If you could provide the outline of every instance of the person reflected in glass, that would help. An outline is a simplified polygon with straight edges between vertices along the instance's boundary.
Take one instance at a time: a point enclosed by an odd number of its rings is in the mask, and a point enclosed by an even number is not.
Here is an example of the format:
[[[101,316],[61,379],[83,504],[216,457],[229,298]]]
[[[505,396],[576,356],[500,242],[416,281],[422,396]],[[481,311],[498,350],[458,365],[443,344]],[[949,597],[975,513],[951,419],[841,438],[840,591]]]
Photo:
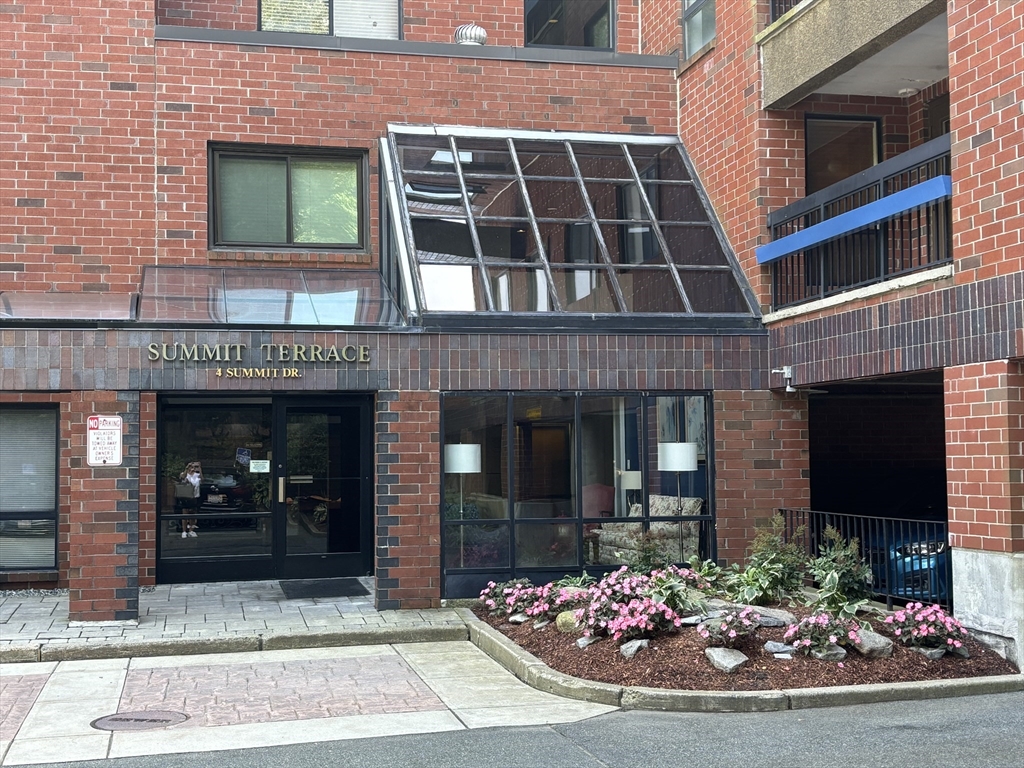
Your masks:
[[[200,488],[202,480],[201,462],[195,461],[189,463],[180,477],[181,481],[190,484],[193,488],[193,494],[191,499],[184,499],[182,504],[183,508],[190,509],[197,515],[201,503],[200,496]],[[182,538],[197,538],[198,517],[191,517],[182,519]]]

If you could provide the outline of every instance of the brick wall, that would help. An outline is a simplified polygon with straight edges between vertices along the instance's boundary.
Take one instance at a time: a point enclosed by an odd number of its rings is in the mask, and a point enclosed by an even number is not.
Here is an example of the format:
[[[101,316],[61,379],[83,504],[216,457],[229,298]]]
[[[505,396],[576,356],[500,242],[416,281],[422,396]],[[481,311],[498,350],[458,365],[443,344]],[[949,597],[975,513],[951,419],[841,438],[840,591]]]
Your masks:
[[[1024,366],[1020,361],[997,360],[947,368],[945,374],[945,396],[949,530],[952,545],[976,550],[1012,553],[1024,553]]]
[[[682,6],[678,0],[672,0],[667,2],[642,2],[640,10],[640,52],[645,54],[660,55],[672,55],[680,53],[683,47]]]
[[[258,29],[258,0],[156,0],[156,23],[164,25],[254,31]]]
[[[794,395],[784,395],[762,390],[736,390],[715,392],[714,425],[716,472],[715,493],[719,560],[726,563],[741,562],[756,531],[781,507],[806,507],[809,503],[809,454],[806,398]]]
[[[0,61],[0,204],[6,224],[0,232],[0,287],[37,291],[131,291],[141,263],[153,260],[156,217],[153,190],[154,150],[153,5],[129,0],[56,0],[42,4],[7,4],[0,6],[0,22],[6,54]]]
[[[953,214],[953,241],[958,283],[968,283],[1000,275],[1024,271],[1024,156],[1021,139],[1024,127],[1024,4],[1010,0],[950,0],[948,14],[950,26],[950,114],[952,138]]]
[[[435,392],[381,391],[377,397],[375,549],[377,609],[439,607],[441,592],[440,523],[441,480],[440,469],[440,396]]]
[[[157,480],[157,410],[156,406],[157,394],[153,392],[139,392],[139,585],[151,585],[156,583],[156,539],[157,535],[156,520],[157,496],[159,486]]]

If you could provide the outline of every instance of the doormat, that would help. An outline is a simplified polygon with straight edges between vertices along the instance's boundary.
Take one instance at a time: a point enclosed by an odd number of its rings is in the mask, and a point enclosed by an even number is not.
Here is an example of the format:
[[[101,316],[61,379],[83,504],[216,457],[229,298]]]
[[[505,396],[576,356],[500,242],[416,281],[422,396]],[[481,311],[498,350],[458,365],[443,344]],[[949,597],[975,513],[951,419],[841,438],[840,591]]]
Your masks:
[[[298,599],[369,596],[367,589],[361,584],[357,578],[351,577],[349,578],[315,579],[299,580],[280,580],[280,585],[287,599]]]

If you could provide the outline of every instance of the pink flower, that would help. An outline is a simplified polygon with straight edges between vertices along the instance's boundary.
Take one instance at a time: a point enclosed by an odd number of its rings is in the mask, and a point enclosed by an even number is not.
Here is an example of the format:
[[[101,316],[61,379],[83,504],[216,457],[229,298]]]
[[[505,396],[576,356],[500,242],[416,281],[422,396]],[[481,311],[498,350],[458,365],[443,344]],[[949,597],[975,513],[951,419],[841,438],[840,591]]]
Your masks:
[[[728,635],[731,638],[735,638],[737,635],[736,631],[731,629]]]
[[[844,668],[844,663],[842,662],[838,662],[838,667],[840,668]]]

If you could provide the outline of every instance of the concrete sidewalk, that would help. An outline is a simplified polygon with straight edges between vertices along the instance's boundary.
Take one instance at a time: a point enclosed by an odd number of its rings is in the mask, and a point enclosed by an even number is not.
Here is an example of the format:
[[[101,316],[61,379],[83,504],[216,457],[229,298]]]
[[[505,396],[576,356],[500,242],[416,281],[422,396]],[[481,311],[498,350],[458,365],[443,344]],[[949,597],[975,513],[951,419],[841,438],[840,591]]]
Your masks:
[[[139,623],[69,623],[67,595],[7,593],[0,600],[0,661],[50,661],[263,650],[424,641],[465,640],[469,636],[463,619],[453,609],[378,611],[373,607],[373,577],[360,579],[369,594],[357,597],[287,599],[278,581],[162,585],[145,589],[140,595]]]

